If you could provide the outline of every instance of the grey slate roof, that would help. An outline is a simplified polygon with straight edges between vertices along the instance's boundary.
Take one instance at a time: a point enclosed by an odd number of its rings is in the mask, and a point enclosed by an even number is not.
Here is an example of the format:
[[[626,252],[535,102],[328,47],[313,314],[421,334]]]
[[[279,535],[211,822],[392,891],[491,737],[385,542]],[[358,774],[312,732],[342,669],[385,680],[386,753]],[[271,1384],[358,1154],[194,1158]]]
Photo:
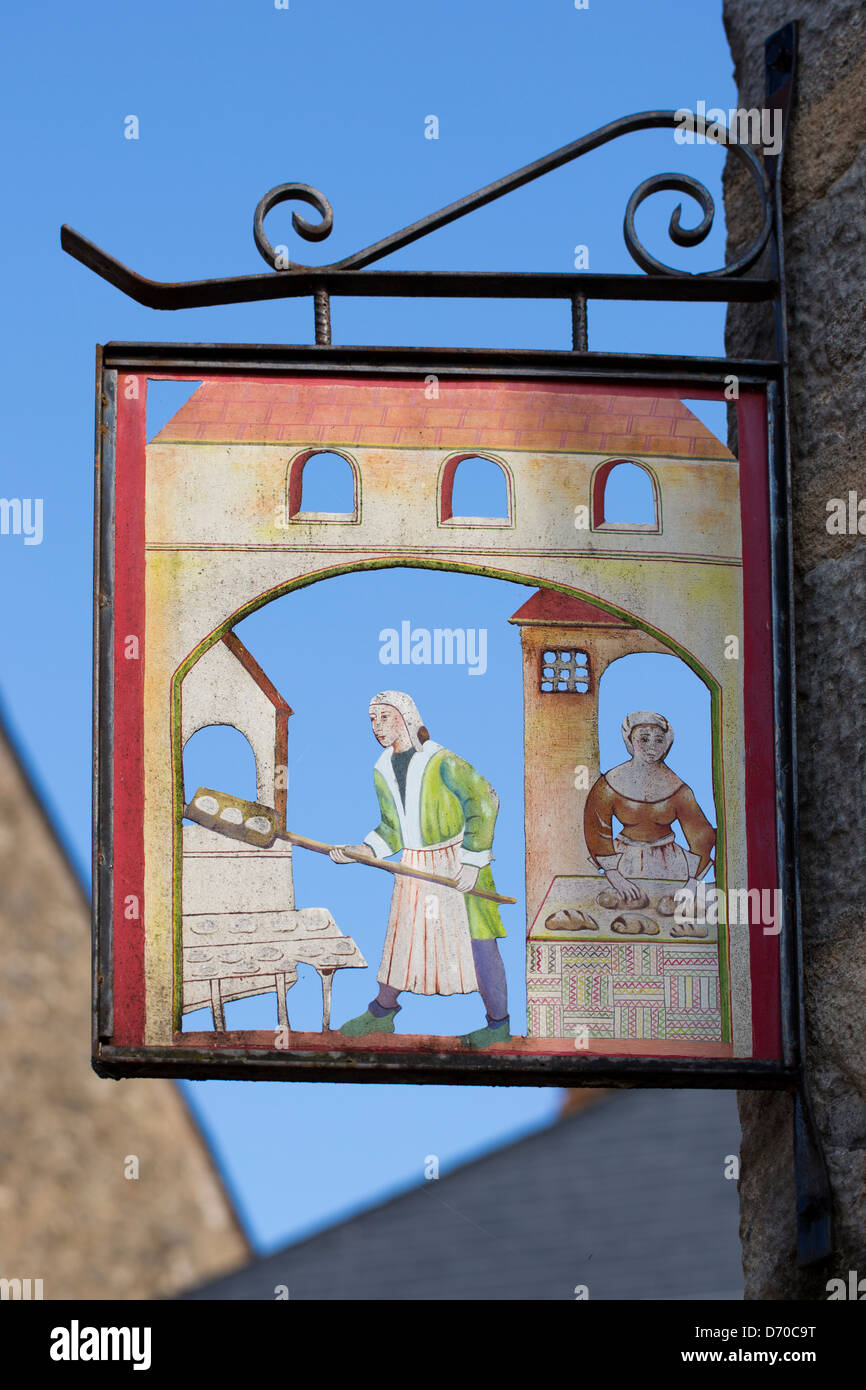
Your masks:
[[[648,1089],[608,1093],[586,1109],[294,1245],[184,1295],[187,1299],[274,1300],[276,1285],[287,1285],[290,1300],[573,1300],[577,1285],[587,1285],[589,1299],[741,1299],[743,1282],[738,1235],[737,1183],[724,1177],[726,1156],[738,1153],[740,1136],[734,1092]]]

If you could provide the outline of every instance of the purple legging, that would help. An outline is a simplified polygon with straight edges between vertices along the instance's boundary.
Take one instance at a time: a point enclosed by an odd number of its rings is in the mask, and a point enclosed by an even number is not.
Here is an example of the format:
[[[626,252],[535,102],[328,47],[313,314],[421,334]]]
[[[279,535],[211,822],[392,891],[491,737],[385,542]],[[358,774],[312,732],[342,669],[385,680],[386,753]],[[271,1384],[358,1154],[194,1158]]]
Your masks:
[[[499,952],[497,939],[472,940],[473,956],[478,984],[489,1022],[503,1020],[508,1014],[506,977],[504,966]],[[378,997],[374,1002],[383,1010],[390,1011],[396,1008],[400,991],[387,984],[380,984]]]

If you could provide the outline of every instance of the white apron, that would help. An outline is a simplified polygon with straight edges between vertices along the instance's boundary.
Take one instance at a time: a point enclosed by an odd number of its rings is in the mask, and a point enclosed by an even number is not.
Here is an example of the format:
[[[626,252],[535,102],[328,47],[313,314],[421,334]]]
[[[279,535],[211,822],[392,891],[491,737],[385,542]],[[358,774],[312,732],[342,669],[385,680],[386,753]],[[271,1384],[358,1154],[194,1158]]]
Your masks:
[[[642,878],[686,881],[696,871],[700,861],[699,856],[675,844],[675,834],[671,833],[654,842],[639,842],[621,834],[614,839],[614,848],[622,853],[616,868],[626,879]]]
[[[464,895],[458,891],[406,876],[396,876],[378,981],[395,989],[430,995],[445,995],[475,992],[478,986],[473,957],[470,930]],[[423,849],[404,849],[400,862],[408,867],[455,878],[462,867],[459,853],[463,835],[459,839]]]

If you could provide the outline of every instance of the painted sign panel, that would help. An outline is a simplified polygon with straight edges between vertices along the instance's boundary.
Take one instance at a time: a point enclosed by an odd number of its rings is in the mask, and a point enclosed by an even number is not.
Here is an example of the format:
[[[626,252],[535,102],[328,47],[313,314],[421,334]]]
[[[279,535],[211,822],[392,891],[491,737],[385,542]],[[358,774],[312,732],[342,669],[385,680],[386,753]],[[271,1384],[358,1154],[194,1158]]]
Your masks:
[[[785,906],[778,876],[770,501],[765,390],[744,384],[737,401],[738,458],[685,402],[723,398],[721,385],[588,381],[557,375],[391,373],[353,367],[192,370],[163,364],[159,369],[105,369],[99,505],[100,745],[96,1067],[104,1072],[462,1081],[482,1078],[533,1084],[607,1075],[729,1077],[784,1064],[780,952]]]

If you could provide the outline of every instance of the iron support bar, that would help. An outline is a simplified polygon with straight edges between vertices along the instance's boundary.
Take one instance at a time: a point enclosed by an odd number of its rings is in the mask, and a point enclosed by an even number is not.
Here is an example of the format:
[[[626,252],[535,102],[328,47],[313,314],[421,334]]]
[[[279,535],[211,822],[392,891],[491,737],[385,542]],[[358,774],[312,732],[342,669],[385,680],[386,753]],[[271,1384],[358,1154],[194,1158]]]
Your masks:
[[[794,1098],[794,1157],[797,1219],[797,1256],[799,1266],[805,1267],[822,1262],[832,1254],[832,1200],[828,1174],[820,1137],[817,1130],[807,1092],[802,1083],[802,1078],[798,1078],[798,1085]]]
[[[572,347],[575,352],[588,352],[588,332],[587,303],[585,294],[574,294],[571,299],[572,309]]]
[[[794,1169],[797,1198],[797,1261],[803,1268],[825,1259],[833,1252],[832,1195],[820,1136],[814,1119],[808,1082],[802,932],[796,859],[798,846],[796,712],[796,660],[794,638],[794,591],[793,528],[791,522],[792,475],[789,420],[789,371],[783,229],[782,169],[795,86],[797,59],[797,23],[792,21],[770,36],[765,43],[765,107],[782,112],[782,137],[779,153],[765,156],[765,166],[770,180],[775,232],[770,244],[771,270],[779,288],[773,307],[777,354],[782,371],[780,409],[773,414],[779,424],[777,483],[784,495],[778,500],[787,518],[787,543],[777,559],[780,576],[784,576],[787,602],[779,608],[787,623],[786,643],[791,655],[787,672],[777,674],[782,715],[791,731],[791,761],[782,786],[787,799],[782,823],[791,825],[791,844],[780,858],[780,879],[792,897],[792,939],[782,959],[794,998],[799,1081],[794,1106]]]
[[[495,376],[505,370],[510,374],[586,380],[607,380],[617,371],[636,384],[689,383],[693,392],[703,384],[716,395],[726,376],[735,375],[741,385],[781,380],[780,364],[754,359],[706,358],[598,352],[577,354],[570,350],[522,349],[489,350],[431,347],[421,350],[391,346],[373,347],[291,345],[146,343],[109,342],[103,349],[105,368],[166,375],[232,372],[247,367],[261,373],[293,371],[338,372],[345,366],[366,372],[416,378],[431,369],[448,378]]]
[[[344,271],[274,272],[240,277],[175,283],[155,281],[142,277],[65,225],[61,228],[61,245],[65,251],[135,301],[153,309],[169,310],[312,296],[320,290],[332,296],[356,297],[569,299],[579,293],[590,299],[709,302],[773,302],[778,289],[775,279],[729,279],[724,276],[678,277],[580,272],[482,272]]]
[[[114,683],[112,629],[114,594],[113,565],[103,563],[103,534],[113,533],[115,524],[114,490],[112,483],[116,467],[117,375],[103,371],[102,351],[98,348],[96,407],[96,454],[94,512],[94,603],[93,626],[94,660],[93,683],[93,747],[99,748],[99,719],[113,721]],[[93,757],[93,793],[94,823],[91,900],[94,929],[92,939],[92,985],[94,1005],[94,1043],[113,1037],[114,1030],[113,990],[114,978],[112,933],[102,930],[103,905],[112,903],[113,863],[108,832],[113,816],[113,783],[110,766]]]
[[[318,287],[314,292],[315,312],[315,340],[317,345],[331,345],[331,339],[330,300],[328,290]]]
[[[311,1053],[290,1047],[286,1050],[220,1048],[220,1078],[235,1080],[319,1080],[406,1084],[442,1084],[444,1080],[462,1084],[572,1087],[576,1086],[631,1087],[635,1084],[634,1061],[626,1057],[582,1057],[579,1072],[558,1056],[500,1056],[490,1053],[420,1053],[398,1056],[381,1051],[352,1050]],[[794,1090],[797,1073],[780,1071],[776,1064],[741,1060],[703,1059],[701,1071],[696,1071],[692,1058],[641,1058],[640,1085],[665,1088],[758,1089]],[[213,1050],[181,1039],[171,1046],[140,1048],[101,1043],[93,1058],[93,1069],[102,1076],[176,1076],[191,1079],[207,1079],[213,1075]]]

